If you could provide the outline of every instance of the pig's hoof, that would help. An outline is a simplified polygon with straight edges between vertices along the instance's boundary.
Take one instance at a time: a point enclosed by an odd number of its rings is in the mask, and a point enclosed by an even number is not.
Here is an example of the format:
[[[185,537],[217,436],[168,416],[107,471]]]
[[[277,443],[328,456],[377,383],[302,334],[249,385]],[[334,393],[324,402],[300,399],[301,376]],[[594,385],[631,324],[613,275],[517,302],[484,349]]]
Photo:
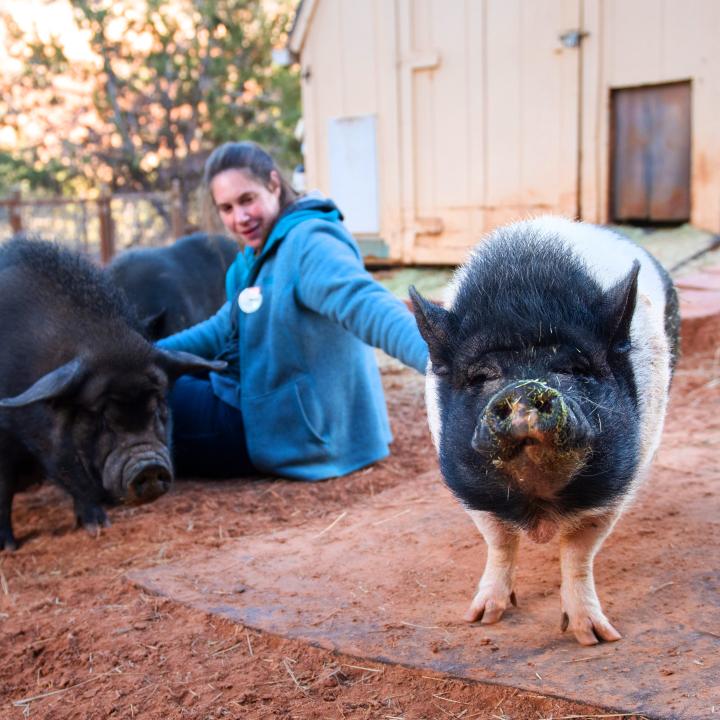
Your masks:
[[[111,524],[104,510],[98,506],[86,508],[81,512],[77,516],[78,525],[83,527],[89,534],[96,537],[100,535],[102,528],[110,527]]]
[[[580,644],[586,646],[596,645],[601,641],[613,642],[622,638],[621,634],[615,629],[601,611],[581,612],[571,618],[565,611],[562,615],[561,628],[562,632],[570,628]]]
[[[11,530],[9,528],[4,530],[0,530],[0,550],[13,551],[17,550],[17,543]]]
[[[517,602],[514,590],[509,593],[489,588],[481,588],[477,592],[463,618],[468,623],[479,621],[483,624],[492,624],[498,622],[502,617],[505,611],[510,604],[517,607]]]

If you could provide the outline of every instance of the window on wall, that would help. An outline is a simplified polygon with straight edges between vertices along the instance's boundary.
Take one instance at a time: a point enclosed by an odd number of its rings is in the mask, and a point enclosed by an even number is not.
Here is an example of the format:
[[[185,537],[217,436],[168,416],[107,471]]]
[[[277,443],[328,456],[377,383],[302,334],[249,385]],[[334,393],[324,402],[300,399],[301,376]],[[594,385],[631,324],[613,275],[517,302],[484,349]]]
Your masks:
[[[363,116],[334,118],[329,120],[328,139],[330,174],[330,193],[345,217],[345,223],[352,234],[365,235],[378,235],[380,230],[378,199],[378,172],[377,161],[376,118],[373,114]]]

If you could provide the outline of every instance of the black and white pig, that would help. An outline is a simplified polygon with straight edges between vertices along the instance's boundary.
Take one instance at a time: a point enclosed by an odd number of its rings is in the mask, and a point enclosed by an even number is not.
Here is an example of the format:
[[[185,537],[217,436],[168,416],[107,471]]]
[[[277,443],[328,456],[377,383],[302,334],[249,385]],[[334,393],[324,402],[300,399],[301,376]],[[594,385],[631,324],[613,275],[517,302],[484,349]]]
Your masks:
[[[178,332],[206,319],[216,312],[225,301],[225,274],[239,251],[237,243],[227,237],[200,232],[177,239],[173,244],[164,247],[132,249],[117,255],[106,269],[112,281],[124,293],[129,304],[135,311],[149,339],[156,340]]]
[[[452,280],[446,309],[427,302],[411,287],[415,316],[431,353],[426,376],[426,400],[429,424],[445,482],[467,510],[488,544],[487,562],[465,620],[497,623],[510,603],[515,604],[514,579],[520,534],[540,543],[560,535],[562,630],[570,627],[579,643],[589,645],[622,637],[602,612],[594,584],[592,561],[641,482],[660,441],[671,378],[677,354],[679,320],[677,298],[669,276],[645,250],[610,230],[549,215],[499,228],[484,238]]]
[[[169,431],[166,393],[170,382],[182,373],[222,369],[224,363],[209,362],[190,354],[157,350],[132,325],[132,315],[101,271],[77,254],[41,240],[15,238],[0,246],[0,481],[0,549],[16,548],[11,522],[11,510],[14,493],[45,477],[58,483],[72,496],[77,520],[91,532],[108,523],[103,505],[118,502],[138,503],[153,500],[169,488],[173,475],[168,445]]]

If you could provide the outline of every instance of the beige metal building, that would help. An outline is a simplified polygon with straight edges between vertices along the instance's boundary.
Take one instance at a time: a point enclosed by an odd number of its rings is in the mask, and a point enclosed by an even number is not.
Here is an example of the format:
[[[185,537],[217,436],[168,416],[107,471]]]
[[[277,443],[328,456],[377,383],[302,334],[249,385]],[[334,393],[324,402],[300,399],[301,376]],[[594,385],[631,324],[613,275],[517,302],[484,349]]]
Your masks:
[[[301,0],[289,45],[301,60],[306,184],[332,195],[367,253],[406,263],[457,263],[483,232],[502,222],[543,212],[557,212],[591,221],[690,222],[704,229],[720,233],[720,11],[719,0]]]

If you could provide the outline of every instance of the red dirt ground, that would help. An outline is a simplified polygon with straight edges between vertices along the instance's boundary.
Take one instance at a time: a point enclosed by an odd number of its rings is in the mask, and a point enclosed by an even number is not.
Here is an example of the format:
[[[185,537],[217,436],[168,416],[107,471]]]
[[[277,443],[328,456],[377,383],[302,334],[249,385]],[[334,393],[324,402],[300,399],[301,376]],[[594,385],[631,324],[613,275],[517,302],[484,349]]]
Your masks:
[[[278,480],[180,481],[169,494],[148,507],[111,510],[113,526],[96,539],[74,528],[70,500],[50,485],[17,497],[14,518],[20,550],[0,557],[0,635],[4,652],[0,670],[0,718],[207,718],[315,718],[407,720],[426,718],[498,718],[505,720],[602,716],[603,710],[512,689],[445,678],[439,674],[362,661],[244,627],[143,592],[127,580],[126,573],[177,560],[200,551],[221,548],[231,540],[288,529],[323,519],[328,523],[352,505],[437,466],[425,422],[422,377],[411,371],[388,369],[383,376],[396,440],[392,456],[378,465],[344,478],[311,485]],[[720,393],[719,355],[702,351],[696,335],[692,355],[684,357],[677,372],[668,424],[690,403],[716,410],[699,414],[697,423],[717,422]],[[717,441],[702,448],[701,465],[717,469]],[[661,523],[649,517],[643,532],[662,534]],[[688,433],[693,433],[692,412],[681,413]],[[636,552],[642,555],[644,543],[638,543]]]

